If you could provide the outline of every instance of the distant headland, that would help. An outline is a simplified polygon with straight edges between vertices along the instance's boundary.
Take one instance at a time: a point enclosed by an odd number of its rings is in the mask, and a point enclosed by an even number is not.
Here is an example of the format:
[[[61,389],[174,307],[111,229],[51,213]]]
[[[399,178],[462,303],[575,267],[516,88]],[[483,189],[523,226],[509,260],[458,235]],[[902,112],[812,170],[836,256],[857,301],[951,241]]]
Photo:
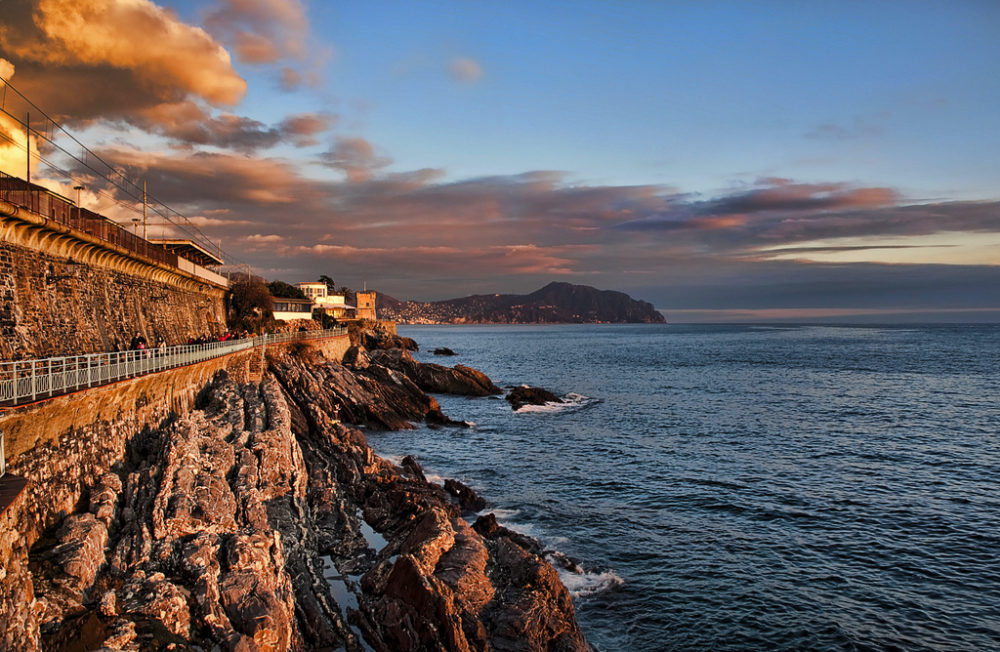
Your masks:
[[[634,299],[622,292],[601,290],[588,286],[553,281],[541,289],[526,295],[504,294],[476,295],[434,302],[402,301],[380,293],[377,298],[377,311],[382,318],[406,324],[511,324],[558,323],[665,323],[665,318],[651,303]]]

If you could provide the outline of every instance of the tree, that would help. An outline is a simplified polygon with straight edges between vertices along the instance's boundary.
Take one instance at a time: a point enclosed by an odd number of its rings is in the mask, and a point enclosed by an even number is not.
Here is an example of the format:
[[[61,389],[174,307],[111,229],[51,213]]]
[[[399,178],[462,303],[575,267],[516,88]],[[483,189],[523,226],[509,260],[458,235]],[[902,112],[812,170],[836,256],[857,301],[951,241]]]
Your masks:
[[[245,279],[236,282],[231,286],[229,296],[229,308],[227,316],[230,327],[234,329],[243,329],[253,332],[258,332],[262,325],[272,319],[273,304],[268,288],[263,282],[254,280]]]
[[[328,294],[336,294],[336,285],[334,279],[327,275],[321,275],[317,281],[326,284]]]
[[[355,293],[353,290],[346,286],[342,286],[339,290],[338,294],[343,294],[345,297],[345,301],[349,304],[353,304],[356,298]]]
[[[272,297],[288,298],[307,299],[308,297],[297,287],[276,279],[268,284],[267,287]]]

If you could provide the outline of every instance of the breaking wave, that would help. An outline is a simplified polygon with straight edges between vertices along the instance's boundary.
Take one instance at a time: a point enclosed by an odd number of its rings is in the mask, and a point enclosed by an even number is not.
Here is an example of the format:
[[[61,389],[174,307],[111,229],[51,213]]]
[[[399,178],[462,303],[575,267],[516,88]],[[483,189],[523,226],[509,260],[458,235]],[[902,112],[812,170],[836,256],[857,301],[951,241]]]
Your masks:
[[[577,572],[555,566],[562,582],[574,599],[579,599],[622,586],[625,582],[621,577],[612,571],[596,572],[589,572],[585,571]]]
[[[515,411],[518,414],[531,413],[554,413],[574,411],[581,409],[598,402],[598,399],[571,392],[562,397],[563,403],[548,402],[542,405],[525,405]]]

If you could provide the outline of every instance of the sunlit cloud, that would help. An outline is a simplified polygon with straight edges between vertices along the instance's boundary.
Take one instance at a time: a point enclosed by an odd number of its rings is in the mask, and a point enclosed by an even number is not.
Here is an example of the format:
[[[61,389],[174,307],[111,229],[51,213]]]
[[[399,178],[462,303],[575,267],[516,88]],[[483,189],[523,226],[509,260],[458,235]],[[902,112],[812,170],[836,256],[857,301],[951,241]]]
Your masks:
[[[304,5],[298,0],[218,0],[218,6],[205,16],[205,24],[210,31],[233,46],[240,61],[253,64],[272,63],[285,58],[303,59],[306,55],[306,45],[309,29]]]
[[[391,159],[377,154],[373,145],[363,138],[353,138],[339,137],[332,148],[320,156],[323,164],[345,173],[349,181],[356,182],[370,181],[374,172],[391,164]]]
[[[922,264],[981,265],[1000,265],[1000,224],[997,233],[938,232],[933,234],[866,238],[847,237],[797,243],[794,247],[765,248],[760,251],[764,257],[775,260],[793,260],[842,263],[864,262]]]
[[[193,96],[214,106],[231,106],[242,100],[247,84],[233,69],[228,52],[203,29],[183,23],[175,14],[147,0],[8,0],[3,3],[4,21],[0,28],[0,55],[17,64],[22,90],[57,115],[76,120],[130,115],[133,111]]]
[[[448,65],[448,71],[452,78],[459,82],[466,84],[473,84],[481,80],[484,74],[481,64],[473,59],[465,57],[456,57],[451,60]]]

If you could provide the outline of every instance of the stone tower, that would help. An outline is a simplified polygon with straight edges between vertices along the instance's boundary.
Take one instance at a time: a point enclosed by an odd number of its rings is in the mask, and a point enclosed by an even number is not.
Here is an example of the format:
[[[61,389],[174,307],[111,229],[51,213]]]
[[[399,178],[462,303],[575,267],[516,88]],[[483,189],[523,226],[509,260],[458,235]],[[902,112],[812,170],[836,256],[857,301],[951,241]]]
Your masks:
[[[376,293],[372,291],[370,292],[356,292],[356,299],[357,309],[356,314],[358,319],[377,320],[375,307]]]

